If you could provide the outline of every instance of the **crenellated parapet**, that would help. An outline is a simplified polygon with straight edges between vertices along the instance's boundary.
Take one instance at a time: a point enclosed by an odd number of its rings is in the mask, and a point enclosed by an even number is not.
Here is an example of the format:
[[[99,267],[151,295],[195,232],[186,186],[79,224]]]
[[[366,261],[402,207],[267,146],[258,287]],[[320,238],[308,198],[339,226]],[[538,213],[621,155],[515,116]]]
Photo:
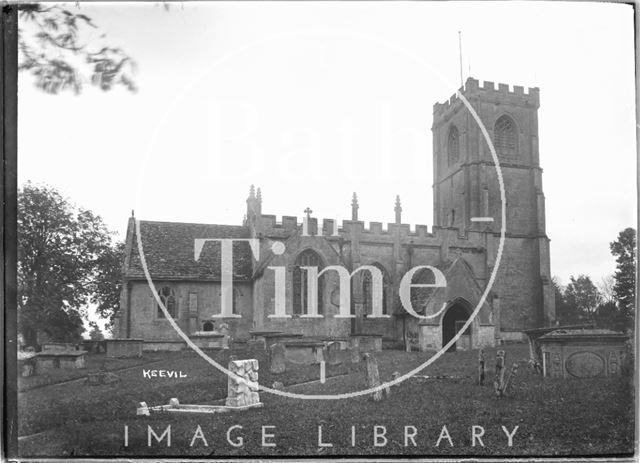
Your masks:
[[[466,99],[470,102],[476,98],[482,98],[483,101],[493,102],[503,104],[508,104],[538,108],[539,106],[539,87],[528,88],[501,83],[496,84],[490,81],[483,81],[482,84],[479,80],[469,77],[462,88],[448,100],[442,103],[435,103],[433,108],[434,118],[434,126],[438,120],[444,119],[449,111],[454,112],[459,106],[464,104],[457,94],[462,93]]]
[[[431,246],[440,245],[444,240],[454,246],[471,247],[477,247],[484,242],[485,232],[460,229],[456,227],[443,227],[433,226],[430,232],[428,226],[420,224],[415,225],[398,223],[367,222],[356,220],[344,220],[339,223],[334,219],[321,219],[310,217],[308,221],[308,235],[313,236],[322,236],[330,240],[343,240],[347,242],[354,240],[357,236],[358,241],[388,243],[398,240],[400,245]],[[260,231],[261,236],[273,239],[286,239],[296,232],[303,233],[303,221],[294,216],[283,216],[278,219],[275,215],[265,214],[259,217]]]

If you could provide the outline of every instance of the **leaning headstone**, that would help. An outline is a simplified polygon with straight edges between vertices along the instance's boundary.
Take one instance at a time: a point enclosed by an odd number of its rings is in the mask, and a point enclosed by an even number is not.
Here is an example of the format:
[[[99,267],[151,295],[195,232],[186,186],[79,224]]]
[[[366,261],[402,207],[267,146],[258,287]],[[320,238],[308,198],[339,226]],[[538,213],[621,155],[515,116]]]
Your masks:
[[[280,374],[286,372],[286,364],[285,360],[286,354],[286,348],[284,344],[280,343],[275,343],[269,347],[270,353],[270,373],[275,374]]]
[[[479,386],[484,384],[485,376],[485,360],[484,353],[483,349],[480,349],[479,354],[478,378],[478,382]]]
[[[496,366],[494,384],[494,390],[497,397],[503,397],[504,386],[505,364],[505,359],[506,355],[504,350],[499,350],[496,355]]]
[[[226,407],[248,407],[255,406],[259,404],[261,405],[258,391],[259,387],[258,380],[258,369],[259,367],[257,359],[247,359],[245,360],[236,360],[229,362],[228,370],[233,374],[228,376],[228,395],[226,401]]]
[[[502,394],[505,395],[512,391],[513,387],[513,381],[517,373],[519,367],[518,363],[514,363],[511,370],[509,375],[503,386]]]
[[[379,372],[378,368],[377,361],[371,354],[365,353],[363,357],[366,363],[366,373],[367,387],[372,388],[380,386],[380,381]],[[377,402],[383,399],[383,394],[382,390],[377,390],[373,392],[371,397],[373,401]]]
[[[361,361],[361,357],[359,349],[357,346],[351,346],[349,349],[350,353],[350,357],[351,363],[358,363]]]

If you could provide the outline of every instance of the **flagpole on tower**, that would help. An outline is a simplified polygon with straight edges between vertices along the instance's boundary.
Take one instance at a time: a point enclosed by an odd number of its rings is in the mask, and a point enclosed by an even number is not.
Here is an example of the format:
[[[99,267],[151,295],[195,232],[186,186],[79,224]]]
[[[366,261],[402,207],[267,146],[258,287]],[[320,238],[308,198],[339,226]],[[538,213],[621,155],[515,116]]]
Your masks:
[[[461,31],[458,31],[459,39],[459,51],[460,71],[460,81],[461,87],[464,86],[463,73],[462,52],[462,46]]]

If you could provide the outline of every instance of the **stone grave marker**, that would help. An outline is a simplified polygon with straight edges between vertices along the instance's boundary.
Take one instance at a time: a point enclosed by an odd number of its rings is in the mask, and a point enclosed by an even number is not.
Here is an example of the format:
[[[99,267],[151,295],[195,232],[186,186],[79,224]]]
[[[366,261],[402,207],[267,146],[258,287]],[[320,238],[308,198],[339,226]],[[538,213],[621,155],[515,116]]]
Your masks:
[[[511,392],[513,392],[513,381],[517,373],[519,367],[518,363],[513,363],[509,376],[505,382],[504,386],[503,384],[503,389],[502,394],[505,395]]]
[[[499,350],[496,355],[496,366],[494,384],[494,390],[497,397],[502,397],[504,394],[504,384],[505,368],[505,364],[506,356],[505,351]]]
[[[226,401],[226,407],[249,407],[261,405],[258,391],[259,387],[258,382],[258,371],[259,367],[257,359],[247,359],[245,360],[235,360],[229,362],[228,370],[233,374],[228,376],[228,395]]]
[[[286,372],[286,364],[285,360],[286,354],[286,347],[281,343],[276,343],[271,345],[269,349],[270,353],[270,373],[275,374],[280,374]]]
[[[478,382],[479,386],[484,384],[485,376],[485,363],[484,350],[480,348],[479,352],[479,356],[478,377]]]
[[[325,349],[326,353],[325,357],[327,362],[331,365],[337,365],[342,363],[341,352],[341,346],[339,342],[331,342],[327,344]]]
[[[350,357],[351,363],[359,363],[361,360],[361,355],[358,346],[351,346],[350,348],[349,346]]]
[[[378,368],[377,361],[371,354],[365,353],[363,357],[366,363],[366,375],[367,387],[370,388],[376,387],[381,385]],[[382,400],[383,396],[383,390],[378,390],[373,392],[371,396],[372,400],[376,402]]]

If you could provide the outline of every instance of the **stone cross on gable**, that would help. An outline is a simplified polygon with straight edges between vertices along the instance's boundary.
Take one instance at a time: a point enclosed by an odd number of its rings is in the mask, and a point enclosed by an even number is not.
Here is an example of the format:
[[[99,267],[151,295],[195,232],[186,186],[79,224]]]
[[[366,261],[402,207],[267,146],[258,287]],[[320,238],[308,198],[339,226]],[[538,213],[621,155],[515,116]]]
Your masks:
[[[303,212],[307,214],[307,219],[311,218],[310,217],[310,214],[313,212],[308,206]]]

